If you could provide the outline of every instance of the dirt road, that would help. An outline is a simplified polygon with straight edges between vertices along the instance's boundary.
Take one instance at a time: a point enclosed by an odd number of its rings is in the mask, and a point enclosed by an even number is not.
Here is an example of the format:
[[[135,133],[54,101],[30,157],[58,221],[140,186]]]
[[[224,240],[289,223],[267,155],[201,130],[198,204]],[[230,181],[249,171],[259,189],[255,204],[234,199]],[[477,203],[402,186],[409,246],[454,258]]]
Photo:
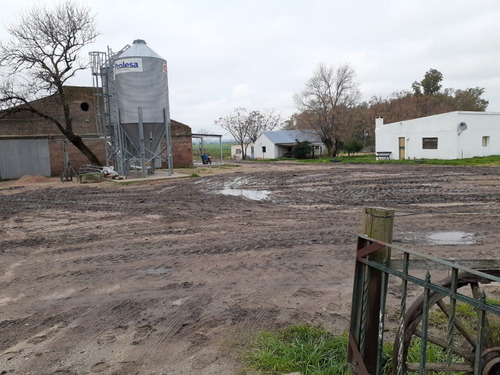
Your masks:
[[[493,167],[446,167],[394,165],[314,165],[250,163],[235,167],[205,167],[198,178],[173,179],[126,185],[107,182],[97,184],[4,182],[0,185],[0,374],[237,374],[240,369],[237,359],[241,345],[254,331],[307,322],[322,325],[335,333],[343,332],[348,326],[356,236],[360,228],[362,207],[367,206],[394,208],[396,212],[394,237],[401,245],[443,257],[499,257],[500,230],[500,169]],[[429,234],[452,231],[465,232],[470,243],[435,243]]]

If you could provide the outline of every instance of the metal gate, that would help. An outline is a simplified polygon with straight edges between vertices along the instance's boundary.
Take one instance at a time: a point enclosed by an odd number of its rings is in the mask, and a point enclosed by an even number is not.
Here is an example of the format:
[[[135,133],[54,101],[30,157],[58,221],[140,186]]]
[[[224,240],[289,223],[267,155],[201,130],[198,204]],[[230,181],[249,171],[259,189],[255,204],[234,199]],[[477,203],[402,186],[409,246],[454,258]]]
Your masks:
[[[484,290],[485,284],[500,283],[500,259],[447,261],[381,241],[359,234],[356,262],[351,315],[349,346],[349,361],[353,373],[379,375],[390,371],[396,375],[411,373],[427,373],[500,375],[500,301],[487,298]],[[387,303],[388,297],[397,300],[397,307],[388,318]],[[390,247],[391,258],[382,261],[374,254]],[[384,354],[384,346],[393,341],[391,358]],[[375,293],[369,284],[375,281],[379,284]]]
[[[0,139],[0,179],[16,179],[26,175],[40,175],[48,177],[51,175],[49,147],[47,138],[43,139]]]

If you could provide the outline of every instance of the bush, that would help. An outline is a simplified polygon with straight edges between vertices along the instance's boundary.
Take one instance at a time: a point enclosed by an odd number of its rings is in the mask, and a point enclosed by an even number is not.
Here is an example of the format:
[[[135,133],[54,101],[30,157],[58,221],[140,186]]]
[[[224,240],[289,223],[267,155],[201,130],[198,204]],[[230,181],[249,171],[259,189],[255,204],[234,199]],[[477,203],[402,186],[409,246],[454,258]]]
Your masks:
[[[296,140],[296,144],[292,147],[292,156],[295,158],[300,159],[304,159],[308,158],[312,151],[312,148],[310,142],[306,141],[300,142],[302,141]]]
[[[354,140],[344,144],[343,147],[342,147],[345,152],[347,152],[348,156],[357,152],[360,152],[364,147],[362,143],[358,141]]]

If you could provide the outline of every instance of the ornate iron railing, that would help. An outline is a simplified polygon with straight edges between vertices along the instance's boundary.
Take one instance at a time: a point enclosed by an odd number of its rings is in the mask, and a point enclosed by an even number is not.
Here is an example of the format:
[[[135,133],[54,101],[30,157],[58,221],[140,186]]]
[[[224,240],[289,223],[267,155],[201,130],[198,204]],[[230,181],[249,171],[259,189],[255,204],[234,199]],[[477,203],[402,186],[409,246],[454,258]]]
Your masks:
[[[421,374],[428,373],[490,375],[500,375],[500,301],[487,298],[482,288],[485,284],[500,283],[500,259],[478,260],[444,260],[377,240],[359,234],[354,280],[349,343],[349,359],[353,373],[379,375],[391,370],[394,375],[400,375],[413,372]],[[393,327],[387,327],[387,308],[389,278],[392,299],[394,295],[400,302],[391,314]],[[393,345],[392,360],[383,355],[383,346],[392,339]],[[382,261],[375,254],[382,251],[393,255]],[[438,353],[438,358],[428,359],[429,350]],[[411,357],[415,347],[419,347],[416,358]],[[422,293],[415,299],[415,290],[421,288]],[[377,284],[376,291],[369,285],[373,283]],[[433,280],[445,276],[439,281]],[[412,305],[407,307],[411,299]]]

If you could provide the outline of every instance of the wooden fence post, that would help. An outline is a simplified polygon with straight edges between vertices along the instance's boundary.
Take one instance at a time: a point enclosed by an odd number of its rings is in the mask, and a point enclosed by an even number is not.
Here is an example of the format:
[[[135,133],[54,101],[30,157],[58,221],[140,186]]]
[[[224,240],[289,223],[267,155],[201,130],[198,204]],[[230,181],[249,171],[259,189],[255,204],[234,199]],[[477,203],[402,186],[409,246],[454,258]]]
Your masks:
[[[382,286],[382,272],[375,269],[369,269],[369,276],[367,308],[366,332],[363,357],[367,371],[371,374],[376,374],[378,339],[378,332],[380,320],[380,299],[382,290],[387,288],[387,283]],[[392,243],[394,216],[394,210],[379,208],[371,208],[365,207],[362,229],[362,233],[372,238],[385,242]],[[369,256],[369,259],[375,261],[382,263],[386,261],[389,265],[391,257],[391,252],[390,248],[385,247]]]

